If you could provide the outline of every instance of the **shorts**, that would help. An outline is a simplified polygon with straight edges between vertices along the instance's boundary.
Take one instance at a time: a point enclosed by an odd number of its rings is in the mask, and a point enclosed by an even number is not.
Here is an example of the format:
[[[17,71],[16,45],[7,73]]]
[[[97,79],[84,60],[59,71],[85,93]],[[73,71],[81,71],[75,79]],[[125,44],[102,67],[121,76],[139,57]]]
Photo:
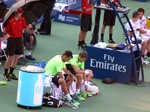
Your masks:
[[[19,55],[23,54],[23,48],[22,37],[18,37],[20,38],[8,38],[7,41],[7,45],[6,52],[9,56],[13,56],[14,54]]]
[[[58,87],[59,87],[59,83],[58,82],[59,78],[60,77],[56,76],[52,78],[52,82]]]
[[[59,82],[58,82],[60,78],[57,76],[56,76],[52,78],[52,82],[58,87],[59,87]],[[68,75],[66,74],[62,74],[64,75],[64,79],[66,79]]]
[[[116,17],[115,12],[111,11],[105,10],[104,15],[103,25],[108,26],[114,26],[115,25],[115,21]]]
[[[88,14],[82,14],[81,17],[81,31],[91,31],[92,25],[92,15]]]

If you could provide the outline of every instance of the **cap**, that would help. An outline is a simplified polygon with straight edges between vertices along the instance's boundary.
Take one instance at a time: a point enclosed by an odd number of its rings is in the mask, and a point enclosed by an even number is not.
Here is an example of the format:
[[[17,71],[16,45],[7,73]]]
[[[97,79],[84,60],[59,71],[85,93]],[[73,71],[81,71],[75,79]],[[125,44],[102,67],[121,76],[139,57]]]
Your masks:
[[[18,8],[17,11],[18,13],[22,13],[23,11],[23,9],[22,8]]]

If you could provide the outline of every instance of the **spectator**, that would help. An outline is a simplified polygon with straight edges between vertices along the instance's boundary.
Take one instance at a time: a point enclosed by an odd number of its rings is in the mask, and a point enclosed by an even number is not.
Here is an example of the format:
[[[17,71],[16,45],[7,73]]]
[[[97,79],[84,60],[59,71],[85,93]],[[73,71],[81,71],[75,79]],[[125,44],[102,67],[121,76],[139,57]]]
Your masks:
[[[36,43],[36,39],[35,41],[36,37],[34,37],[34,34],[36,30],[34,25],[32,25],[32,29],[31,27],[30,32],[27,32],[25,29],[23,32],[23,45],[25,48],[25,59],[23,54],[19,56],[18,63],[19,64],[23,65],[22,64],[24,65],[26,62],[27,61],[34,61],[37,59],[32,56],[32,55],[34,47]]]
[[[92,23],[92,15],[93,5],[90,1],[89,3],[89,0],[83,0],[81,1],[82,7],[81,22],[80,33],[79,34],[78,45],[78,49],[85,49],[86,45],[85,41],[86,37],[87,31],[91,31]]]
[[[43,20],[41,24],[39,30],[38,28],[38,32],[42,35],[51,35],[51,16],[50,18],[52,10],[56,1],[55,0],[51,0],[50,3],[49,7],[48,7],[44,13],[43,18]]]
[[[62,90],[63,92],[66,97],[67,101],[73,105],[76,106],[80,105],[79,104],[79,103],[73,100],[68,91],[69,86],[72,84],[73,80],[76,80],[75,76],[67,69],[66,70],[65,63],[65,62],[69,61],[72,57],[72,52],[70,51],[65,51],[62,55],[58,55],[49,60],[47,64],[46,63],[45,72],[46,74],[51,75],[53,76],[52,81],[58,88],[60,84],[62,88]],[[66,72],[65,73],[65,76],[63,76],[62,71]]]

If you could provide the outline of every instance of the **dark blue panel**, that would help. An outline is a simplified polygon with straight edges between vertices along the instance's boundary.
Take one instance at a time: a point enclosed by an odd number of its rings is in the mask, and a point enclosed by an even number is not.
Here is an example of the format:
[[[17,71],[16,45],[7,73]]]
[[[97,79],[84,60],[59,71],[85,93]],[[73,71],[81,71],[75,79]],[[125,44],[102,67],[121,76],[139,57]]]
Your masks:
[[[112,78],[116,80],[116,81],[120,83],[129,84],[130,82],[131,76],[131,72],[133,56],[132,54],[113,50],[103,49],[90,46],[87,46],[87,49],[86,49],[89,55],[89,57],[86,61],[85,64],[85,68],[87,68],[92,69],[94,73],[94,77],[97,78],[101,79],[108,78]]]

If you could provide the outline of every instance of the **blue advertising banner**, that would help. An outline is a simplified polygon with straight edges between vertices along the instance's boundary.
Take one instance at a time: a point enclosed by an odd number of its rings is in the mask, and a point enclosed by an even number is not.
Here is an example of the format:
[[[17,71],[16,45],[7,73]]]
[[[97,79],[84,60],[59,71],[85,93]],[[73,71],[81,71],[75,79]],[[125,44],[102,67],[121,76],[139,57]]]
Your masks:
[[[82,7],[81,6],[81,0],[56,0],[56,2],[64,4],[68,4],[70,8],[70,9],[74,9]]]
[[[76,25],[80,25],[80,16],[78,15],[67,13],[56,12],[58,13],[56,14],[54,20],[55,22],[59,22],[69,24]]]
[[[56,0],[57,3],[68,4],[70,8],[70,9],[74,9],[81,8],[81,0]],[[96,2],[98,0],[91,0],[92,2]]]
[[[98,48],[90,46],[86,46],[88,47],[86,49],[89,55],[89,57],[86,61],[85,64],[85,68],[93,70],[94,76],[94,78],[103,79],[107,78],[111,78],[115,80],[117,82],[125,84],[129,84],[131,79],[132,65],[133,59],[133,55],[129,53],[126,53],[118,51],[106,49]]]

